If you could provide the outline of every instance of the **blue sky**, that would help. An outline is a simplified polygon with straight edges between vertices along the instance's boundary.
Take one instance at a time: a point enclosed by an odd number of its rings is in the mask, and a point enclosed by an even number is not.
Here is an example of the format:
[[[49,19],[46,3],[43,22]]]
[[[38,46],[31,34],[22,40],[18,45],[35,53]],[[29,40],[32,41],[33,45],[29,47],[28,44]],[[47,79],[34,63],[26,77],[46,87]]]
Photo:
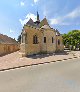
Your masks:
[[[36,14],[37,10],[38,10],[40,17],[41,21],[46,15],[46,19],[47,18],[50,25],[52,27],[59,30],[61,34],[64,33],[66,33],[71,30],[76,29],[80,29],[80,0],[1,0],[0,3],[0,33],[7,35],[13,38],[16,38],[16,40],[18,36],[21,32],[23,25],[28,21],[30,17],[35,21],[36,19]]]

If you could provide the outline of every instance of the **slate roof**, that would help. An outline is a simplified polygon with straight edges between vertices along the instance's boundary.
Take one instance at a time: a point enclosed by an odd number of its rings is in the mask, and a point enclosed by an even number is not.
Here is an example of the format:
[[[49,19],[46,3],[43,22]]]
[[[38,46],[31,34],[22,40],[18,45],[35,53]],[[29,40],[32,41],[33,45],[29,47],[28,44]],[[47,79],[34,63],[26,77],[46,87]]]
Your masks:
[[[45,18],[40,22],[39,26],[40,24],[40,28],[41,27],[45,25],[48,25],[49,26],[48,22],[46,18]]]
[[[27,21],[26,25],[35,26],[37,29],[37,27],[40,28],[45,25],[48,25],[49,26],[47,19],[45,18],[40,22],[41,21],[32,22],[34,21],[30,18],[28,22]]]
[[[17,44],[17,41],[16,40],[11,38],[12,37],[8,37],[7,35],[0,34],[0,43],[5,44]]]
[[[28,22],[26,24],[30,25],[31,26],[35,26],[35,24],[31,18],[30,18]]]

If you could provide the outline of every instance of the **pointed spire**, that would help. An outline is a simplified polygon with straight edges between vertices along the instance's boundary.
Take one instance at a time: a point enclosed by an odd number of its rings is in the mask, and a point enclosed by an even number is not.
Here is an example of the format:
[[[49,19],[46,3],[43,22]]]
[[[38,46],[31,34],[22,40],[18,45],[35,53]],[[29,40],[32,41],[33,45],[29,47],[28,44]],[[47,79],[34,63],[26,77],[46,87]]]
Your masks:
[[[37,21],[41,21],[39,19],[39,14],[37,10]]]

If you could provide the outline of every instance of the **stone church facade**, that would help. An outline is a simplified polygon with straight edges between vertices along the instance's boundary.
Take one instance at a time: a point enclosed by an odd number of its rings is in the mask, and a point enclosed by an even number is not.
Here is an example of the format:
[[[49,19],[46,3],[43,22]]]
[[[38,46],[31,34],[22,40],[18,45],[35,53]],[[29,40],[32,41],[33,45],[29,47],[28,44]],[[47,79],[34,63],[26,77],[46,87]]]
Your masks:
[[[64,49],[64,47],[62,41],[62,37],[58,30],[56,30],[50,27],[46,18],[44,18],[40,23],[38,11],[37,13],[37,21],[35,22],[34,23],[32,19],[31,19],[24,25],[22,30],[21,37],[20,51],[22,56],[33,55],[31,54],[46,53],[53,53],[57,51],[63,51]]]

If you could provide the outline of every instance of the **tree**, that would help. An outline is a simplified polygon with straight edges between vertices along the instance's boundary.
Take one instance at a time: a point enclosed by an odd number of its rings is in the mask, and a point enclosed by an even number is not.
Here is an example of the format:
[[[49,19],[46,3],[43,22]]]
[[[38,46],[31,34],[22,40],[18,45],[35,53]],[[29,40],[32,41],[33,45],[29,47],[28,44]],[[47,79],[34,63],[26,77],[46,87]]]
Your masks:
[[[68,34],[63,34],[62,37],[63,37],[63,41],[64,45],[69,47],[72,46],[72,50],[74,46],[76,48],[74,49],[79,48],[80,48],[80,30],[73,30],[67,33]]]
[[[17,40],[20,44],[21,42],[21,35],[19,35]]]

